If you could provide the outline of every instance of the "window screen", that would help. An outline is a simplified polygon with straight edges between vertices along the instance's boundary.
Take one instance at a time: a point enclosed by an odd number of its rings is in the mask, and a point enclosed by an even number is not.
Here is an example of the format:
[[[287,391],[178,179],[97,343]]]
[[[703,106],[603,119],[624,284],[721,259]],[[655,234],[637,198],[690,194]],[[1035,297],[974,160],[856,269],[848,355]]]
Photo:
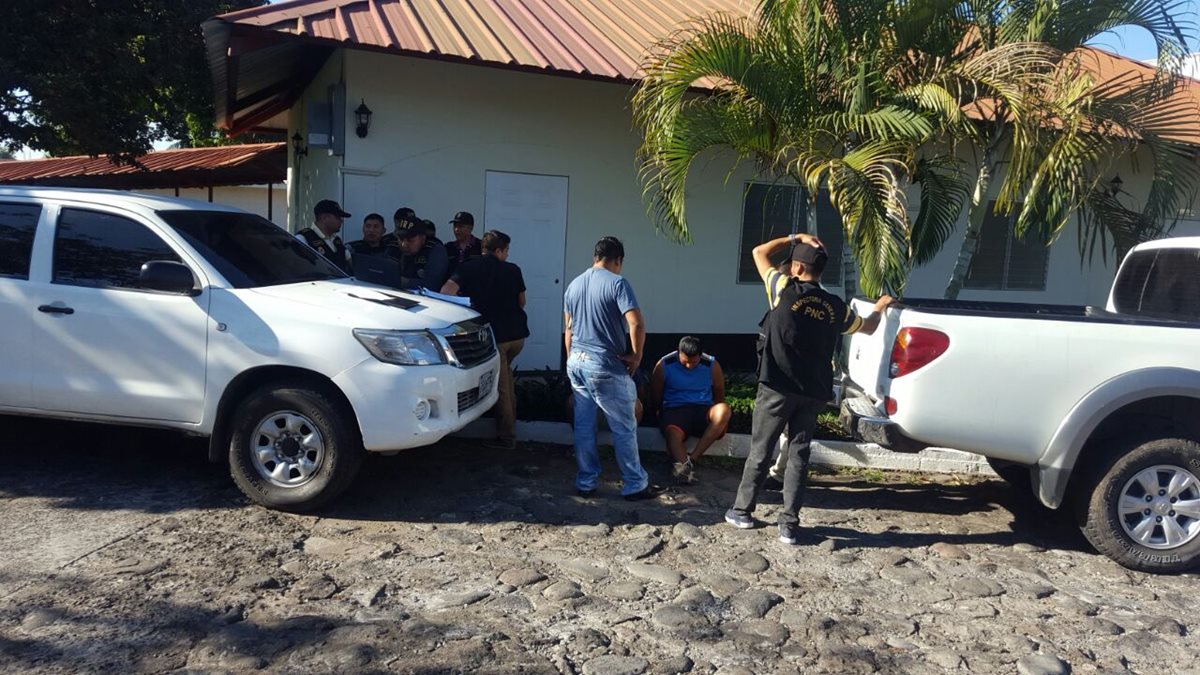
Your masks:
[[[760,243],[793,233],[807,231],[807,218],[808,200],[802,188],[792,185],[764,183],[748,183],[744,194],[741,239],[739,254],[738,283],[761,283],[753,261],[752,249]],[[822,282],[828,286],[841,285],[843,234],[841,216],[831,204],[828,194],[822,190],[816,204],[817,234],[826,246],[829,256]],[[788,250],[778,252],[773,262],[779,264],[788,254]]]
[[[973,258],[965,284],[965,288],[985,290],[1045,290],[1048,249],[1031,233],[1023,240],[1013,236],[1014,215],[995,214],[995,202],[992,202],[981,229],[979,246]]]

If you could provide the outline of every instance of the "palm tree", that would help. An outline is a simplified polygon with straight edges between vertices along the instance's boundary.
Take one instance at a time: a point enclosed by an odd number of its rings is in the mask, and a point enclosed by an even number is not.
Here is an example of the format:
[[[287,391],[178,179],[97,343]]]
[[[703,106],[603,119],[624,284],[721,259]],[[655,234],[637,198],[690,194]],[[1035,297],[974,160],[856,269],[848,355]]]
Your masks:
[[[717,15],[700,19],[656,47],[645,66],[646,76],[634,94],[635,119],[644,132],[641,174],[649,203],[661,226],[676,239],[688,240],[684,192],[691,165],[701,153],[718,147],[733,152],[734,162],[753,161],[762,173],[792,179],[813,195],[826,189],[842,217],[848,245],[858,262],[864,292],[902,292],[911,268],[929,261],[944,246],[968,201],[971,205],[967,236],[971,255],[993,190],[999,208],[1012,210],[1024,195],[1016,226],[1022,236],[1035,221],[1048,242],[1061,231],[1068,213],[1083,207],[1092,233],[1120,220],[1123,242],[1153,217],[1106,218],[1114,204],[1094,196],[1106,157],[1092,151],[1085,137],[1105,134],[1109,150],[1152,139],[1163,121],[1138,103],[1163,101],[1173,82],[1165,76],[1145,85],[1102,86],[1080,76],[1079,61],[1034,30],[1052,8],[1085,3],[1074,0],[1024,2],[928,0],[763,0],[753,18]],[[1177,161],[1155,204],[1172,206],[1171,189],[1187,184],[1187,168]],[[979,170],[966,172],[957,151],[961,145],[983,150]],[[1063,28],[1052,36],[1065,43],[1087,33]],[[920,195],[916,215],[909,217],[908,192]],[[993,179],[1002,160],[1014,164],[999,182]],[[1161,51],[1169,58],[1176,43],[1165,39]],[[1111,23],[1117,15],[1094,12]],[[1005,24],[1001,17],[1024,16]]]

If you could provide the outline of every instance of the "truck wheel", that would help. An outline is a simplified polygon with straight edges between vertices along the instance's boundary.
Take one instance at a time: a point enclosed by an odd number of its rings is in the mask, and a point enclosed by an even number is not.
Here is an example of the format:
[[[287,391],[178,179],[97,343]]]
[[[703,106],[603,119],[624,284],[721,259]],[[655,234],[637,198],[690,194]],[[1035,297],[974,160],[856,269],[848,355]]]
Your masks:
[[[308,382],[296,381],[263,387],[250,394],[239,407],[232,431],[229,456],[232,477],[239,488],[252,500],[268,508],[297,512],[313,510],[327,503],[348,488],[358,472],[365,454],[355,418],[351,410],[334,395]]]
[[[1023,493],[1032,493],[1032,484],[1029,466],[992,458],[986,458],[989,465],[999,477]]]
[[[1083,534],[1096,549],[1125,567],[1143,572],[1174,573],[1190,570],[1200,561],[1200,444],[1186,439],[1158,439],[1114,445],[1109,462],[1101,466],[1082,487],[1078,514]]]

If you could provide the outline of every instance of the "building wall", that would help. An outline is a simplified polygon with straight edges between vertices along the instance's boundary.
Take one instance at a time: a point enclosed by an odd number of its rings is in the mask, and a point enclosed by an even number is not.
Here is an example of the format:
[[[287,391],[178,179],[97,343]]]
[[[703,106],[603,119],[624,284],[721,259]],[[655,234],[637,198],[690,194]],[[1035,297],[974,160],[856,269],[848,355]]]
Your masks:
[[[269,219],[278,225],[286,227],[288,220],[287,187],[282,184],[276,184],[272,187],[271,196],[270,216],[268,213],[268,186],[264,185],[230,186],[214,187],[212,201],[219,204],[236,207]],[[178,190],[178,195],[174,189],[157,189],[139,190],[140,193],[204,201],[208,201],[208,188],[186,188]]]
[[[347,223],[347,238],[357,238],[363,215],[374,210],[388,216],[401,205],[437,222],[442,238],[449,238],[447,221],[456,210],[471,210],[482,223],[486,170],[569,176],[570,183],[564,281],[589,266],[593,243],[604,234],[621,237],[627,249],[625,274],[636,288],[652,333],[752,333],[766,306],[758,285],[736,283],[743,185],[754,176],[749,166],[732,171],[727,161],[700,162],[687,204],[694,244],[678,245],[656,231],[645,211],[634,160],[639,138],[632,128],[628,86],[364,52],[345,52],[333,57],[305,95],[308,100],[324,100],[327,86],[344,75],[348,110],[364,99],[374,114],[368,139],[349,136],[344,160],[312,152],[300,162],[298,213],[307,213],[317,198],[348,196],[342,205],[356,217]],[[966,290],[961,298],[1022,302],[1103,304],[1113,272],[1111,263],[1081,266],[1073,226],[1051,249],[1046,291],[1034,292]],[[913,273],[907,295],[940,297],[962,241],[961,227],[936,260]],[[1138,181],[1131,167],[1117,167],[1129,190],[1136,193]],[[1177,234],[1200,233],[1200,223],[1184,220]],[[536,246],[538,242],[514,241],[514,256]],[[303,111],[297,105],[289,135],[299,127]]]

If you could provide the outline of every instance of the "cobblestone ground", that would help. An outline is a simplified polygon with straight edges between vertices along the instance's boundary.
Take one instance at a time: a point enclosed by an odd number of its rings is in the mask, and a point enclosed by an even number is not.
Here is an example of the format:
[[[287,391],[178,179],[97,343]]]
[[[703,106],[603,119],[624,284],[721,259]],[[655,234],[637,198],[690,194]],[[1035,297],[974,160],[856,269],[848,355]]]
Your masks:
[[[1003,484],[895,475],[817,475],[803,517],[815,542],[795,549],[776,542],[774,527],[738,532],[722,522],[739,474],[732,465],[701,467],[702,484],[636,505],[619,499],[613,464],[599,493],[579,499],[570,486],[574,463],[563,448],[545,447],[498,453],[462,441],[370,461],[351,495],[323,514],[302,516],[275,513],[246,504],[221,468],[205,464],[203,442],[158,432],[114,431],[82,425],[5,421],[0,484],[0,669],[9,672],[448,672],[629,674],[644,673],[1077,672],[1196,672],[1196,576],[1156,577],[1129,572],[1088,550],[1073,526]],[[779,498],[769,493],[757,516],[770,523]],[[663,476],[663,459],[650,457],[649,469]]]

